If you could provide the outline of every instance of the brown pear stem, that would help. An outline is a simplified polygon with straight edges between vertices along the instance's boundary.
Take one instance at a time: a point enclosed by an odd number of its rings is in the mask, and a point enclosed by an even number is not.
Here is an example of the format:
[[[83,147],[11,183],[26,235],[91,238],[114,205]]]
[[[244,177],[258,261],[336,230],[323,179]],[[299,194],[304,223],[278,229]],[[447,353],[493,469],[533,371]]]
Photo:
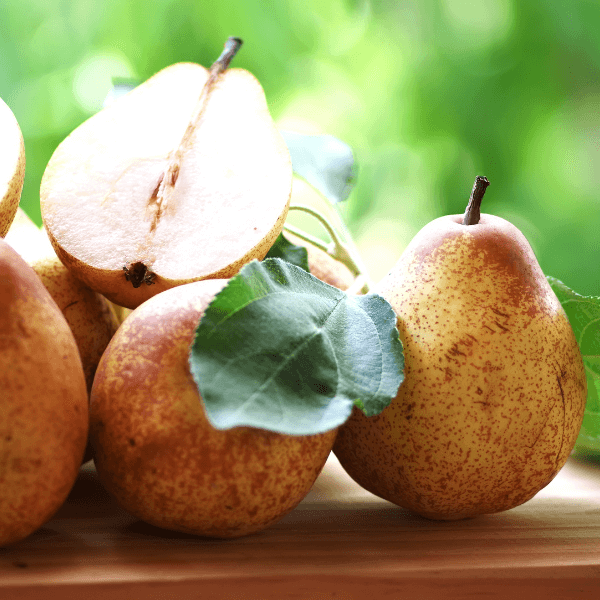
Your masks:
[[[237,53],[243,43],[241,38],[229,37],[224,46],[224,49],[219,57],[211,66],[209,70],[209,76],[203,87],[192,116],[177,150],[180,155],[182,149],[186,146],[194,131],[201,117],[203,111],[205,107],[208,96],[212,90],[217,79],[228,67],[231,61]]]
[[[486,190],[490,183],[486,177],[482,176],[477,176],[475,180],[462,223],[464,225],[474,225],[479,223],[480,217],[480,208],[482,200]]]
[[[225,43],[222,53],[211,67],[211,71],[214,69],[222,72],[227,69],[231,61],[235,56],[244,42],[238,37],[229,37]]]

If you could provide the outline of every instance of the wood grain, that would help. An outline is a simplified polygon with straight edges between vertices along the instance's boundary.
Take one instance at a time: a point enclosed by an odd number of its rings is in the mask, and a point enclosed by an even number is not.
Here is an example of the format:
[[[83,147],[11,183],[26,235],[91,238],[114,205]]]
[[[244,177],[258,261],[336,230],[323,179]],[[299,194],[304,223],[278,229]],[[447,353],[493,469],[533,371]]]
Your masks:
[[[68,500],[52,520],[25,541],[0,551],[0,600],[106,598],[118,600],[182,598],[223,599],[299,599],[472,598],[482,594],[492,599],[527,594],[527,598],[593,598],[600,594],[600,466],[571,458],[557,478],[531,501],[510,511],[457,522],[436,522],[417,517],[360,489],[343,471],[333,456],[307,498],[289,515],[266,531],[236,540],[211,540],[162,530],[140,522],[117,507],[98,482],[92,466],[85,465]]]

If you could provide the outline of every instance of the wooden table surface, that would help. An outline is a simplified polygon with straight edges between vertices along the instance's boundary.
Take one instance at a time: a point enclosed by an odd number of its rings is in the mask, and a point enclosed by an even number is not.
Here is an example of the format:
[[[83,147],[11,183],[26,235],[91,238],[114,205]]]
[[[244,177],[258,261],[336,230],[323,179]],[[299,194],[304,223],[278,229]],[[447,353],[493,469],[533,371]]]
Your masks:
[[[318,600],[462,598],[562,598],[600,599],[600,465],[571,458],[553,482],[528,503],[504,513],[458,522],[430,522],[365,492],[346,475],[333,455],[307,498],[283,520],[263,532],[235,540],[209,540],[161,530],[138,521],[117,507],[102,489],[90,464],[84,466],[67,502],[50,522],[23,542],[0,550],[0,600],[61,599],[159,600],[187,598],[241,600],[295,599]]]

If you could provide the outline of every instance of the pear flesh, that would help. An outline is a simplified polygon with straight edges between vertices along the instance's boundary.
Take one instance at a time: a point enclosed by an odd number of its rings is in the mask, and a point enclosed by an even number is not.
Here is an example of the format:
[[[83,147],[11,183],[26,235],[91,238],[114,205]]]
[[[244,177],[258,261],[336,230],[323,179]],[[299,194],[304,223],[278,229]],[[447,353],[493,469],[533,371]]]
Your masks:
[[[313,485],[333,446],[336,430],[317,435],[291,436],[249,427],[237,427],[227,430],[217,430],[209,422],[188,365],[190,347],[199,321],[206,307],[228,281],[224,280],[206,280],[183,285],[155,296],[133,311],[121,325],[100,361],[92,389],[90,409],[90,433],[98,475],[103,485],[128,512],[151,524],[168,529],[205,536],[223,538],[237,537],[261,530],[283,517],[301,501]]]
[[[15,216],[20,199],[24,180],[25,168],[25,153],[23,136],[14,115],[8,106],[0,98],[0,225],[0,237],[5,237]]]
[[[65,500],[77,477],[86,445],[88,429],[88,398],[83,370],[74,338],[61,312],[33,270],[4,240],[0,241],[0,547],[22,540],[48,521]]]
[[[118,305],[133,308],[159,292],[183,283],[209,278],[231,277],[249,260],[263,258],[281,230],[287,214],[292,184],[292,168],[289,152],[270,115],[261,85],[250,73],[241,69],[229,69],[212,78],[210,70],[193,63],[178,63],[163,70],[83,123],[58,146],[44,173],[41,189],[41,208],[44,225],[59,257],[80,279]]]
[[[499,217],[483,214],[476,225],[462,225],[462,214],[436,219],[418,233],[392,270],[374,290],[388,300],[396,312],[405,355],[405,379],[392,403],[379,415],[368,419],[357,409],[341,428],[333,450],[350,476],[372,493],[428,518],[450,520],[506,510],[527,501],[555,477],[572,450],[582,422],[586,399],[586,379],[580,350],[565,313],[546,280],[528,242],[517,228]]]

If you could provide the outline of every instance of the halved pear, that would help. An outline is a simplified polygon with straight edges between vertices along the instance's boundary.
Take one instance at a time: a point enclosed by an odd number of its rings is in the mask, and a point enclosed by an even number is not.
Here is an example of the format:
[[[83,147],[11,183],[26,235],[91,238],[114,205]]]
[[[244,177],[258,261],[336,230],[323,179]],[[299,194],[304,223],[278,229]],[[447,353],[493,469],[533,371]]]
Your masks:
[[[292,184],[292,168],[289,152],[270,115],[262,88],[253,75],[242,69],[225,70],[232,55],[223,60],[227,50],[210,69],[191,63],[175,64],[163,70],[83,123],[60,144],[47,166],[41,185],[41,209],[45,227],[58,256],[80,279],[118,305],[133,308],[160,291],[195,280],[232,277],[249,260],[263,258],[281,230],[287,214]]]
[[[10,108],[9,108],[0,97],[0,238],[5,236],[15,216],[20,199],[23,185],[25,169],[25,153],[23,137],[16,119]]]

